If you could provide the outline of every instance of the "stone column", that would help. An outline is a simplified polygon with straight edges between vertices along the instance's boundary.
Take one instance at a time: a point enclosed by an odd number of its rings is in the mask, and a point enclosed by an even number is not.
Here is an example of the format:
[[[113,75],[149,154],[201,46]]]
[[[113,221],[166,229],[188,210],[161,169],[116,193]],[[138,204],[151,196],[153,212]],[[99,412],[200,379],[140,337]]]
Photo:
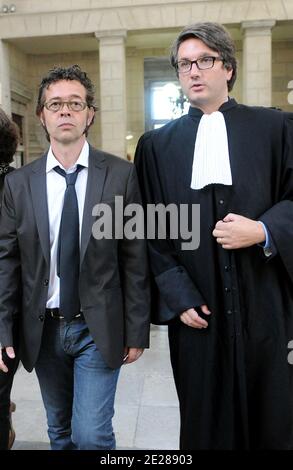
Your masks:
[[[9,47],[7,43],[0,39],[0,105],[3,110],[11,117],[11,102],[10,81],[10,76],[9,53]]]
[[[101,135],[102,149],[113,154],[126,158],[126,142],[127,120],[126,97],[126,60],[125,47],[126,31],[122,30],[118,31],[96,32],[95,34],[99,42],[100,87],[100,103]]]
[[[259,21],[245,21],[242,23],[243,37],[243,103],[250,105],[271,106],[272,94],[272,29],[277,22],[273,20],[261,20]]]

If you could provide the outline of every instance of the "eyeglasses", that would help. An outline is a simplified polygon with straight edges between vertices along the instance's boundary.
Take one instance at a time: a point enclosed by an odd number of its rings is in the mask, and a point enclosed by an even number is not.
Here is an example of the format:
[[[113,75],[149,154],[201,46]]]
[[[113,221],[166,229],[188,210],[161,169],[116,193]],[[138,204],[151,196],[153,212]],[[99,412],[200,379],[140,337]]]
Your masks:
[[[56,101],[58,100],[44,103],[44,107],[48,110],[52,112],[57,112],[63,109],[65,103],[70,111],[78,112],[83,111],[87,107],[87,103],[82,101]]]
[[[205,56],[193,61],[187,60],[189,59],[185,59],[178,61],[175,65],[175,67],[179,74],[180,73],[187,73],[191,71],[192,67],[193,64],[197,64],[196,65],[199,70],[204,70],[212,68],[214,65],[215,61],[220,61],[224,60],[220,57],[209,56]]]

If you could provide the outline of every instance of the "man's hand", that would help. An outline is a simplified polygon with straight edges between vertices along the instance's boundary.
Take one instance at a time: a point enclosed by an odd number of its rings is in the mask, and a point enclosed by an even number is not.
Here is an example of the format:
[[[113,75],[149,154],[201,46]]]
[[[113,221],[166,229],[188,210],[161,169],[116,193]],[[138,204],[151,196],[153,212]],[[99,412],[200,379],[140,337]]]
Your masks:
[[[5,348],[0,348],[0,370],[1,370],[6,373],[7,371],[8,373],[8,369],[7,367],[3,361],[2,355],[2,351],[5,350],[8,357],[12,359],[16,358],[15,357],[15,355],[14,348],[11,346],[9,346]]]
[[[190,308],[182,313],[180,316],[180,320],[185,324],[193,328],[197,328],[199,329],[205,328],[209,327],[207,321],[200,317],[197,312],[194,308]],[[207,305],[201,305],[200,307],[202,312],[206,315],[210,315],[211,313],[208,308]]]
[[[143,353],[144,349],[138,348],[131,348],[125,347],[124,350],[124,360],[123,358],[124,364],[129,364],[136,361]]]
[[[220,245],[225,249],[236,249],[249,247],[253,245],[261,243],[265,241],[265,233],[261,224],[254,220],[233,213],[229,213],[222,221],[218,221],[216,224],[212,234]]]

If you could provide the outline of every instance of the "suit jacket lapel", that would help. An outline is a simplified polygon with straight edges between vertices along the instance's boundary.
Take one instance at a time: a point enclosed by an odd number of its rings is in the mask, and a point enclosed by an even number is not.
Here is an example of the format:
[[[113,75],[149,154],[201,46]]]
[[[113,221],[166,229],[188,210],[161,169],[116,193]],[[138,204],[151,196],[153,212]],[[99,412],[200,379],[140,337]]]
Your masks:
[[[34,212],[41,245],[44,257],[49,266],[50,260],[50,252],[49,227],[47,197],[46,167],[47,154],[45,154],[37,163],[33,168],[32,172],[30,176],[30,185]]]
[[[87,247],[91,236],[93,223],[94,222],[92,214],[93,207],[101,201],[107,169],[106,160],[105,155],[101,152],[94,149],[90,145],[89,158],[89,164],[87,185],[83,217],[81,237],[81,242],[80,265],[82,264]]]

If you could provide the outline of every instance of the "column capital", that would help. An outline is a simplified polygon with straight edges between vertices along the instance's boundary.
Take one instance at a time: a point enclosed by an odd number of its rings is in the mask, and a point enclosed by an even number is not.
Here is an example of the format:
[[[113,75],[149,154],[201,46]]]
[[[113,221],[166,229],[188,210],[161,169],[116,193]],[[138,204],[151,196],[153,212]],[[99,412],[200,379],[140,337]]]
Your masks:
[[[243,32],[247,35],[260,36],[268,34],[276,24],[276,20],[253,20],[249,21],[243,21],[241,24],[241,28]]]
[[[101,41],[105,44],[114,44],[118,42],[121,43],[121,41],[125,42],[127,35],[127,30],[121,30],[123,29],[119,30],[113,30],[97,31],[94,33],[97,40]]]

